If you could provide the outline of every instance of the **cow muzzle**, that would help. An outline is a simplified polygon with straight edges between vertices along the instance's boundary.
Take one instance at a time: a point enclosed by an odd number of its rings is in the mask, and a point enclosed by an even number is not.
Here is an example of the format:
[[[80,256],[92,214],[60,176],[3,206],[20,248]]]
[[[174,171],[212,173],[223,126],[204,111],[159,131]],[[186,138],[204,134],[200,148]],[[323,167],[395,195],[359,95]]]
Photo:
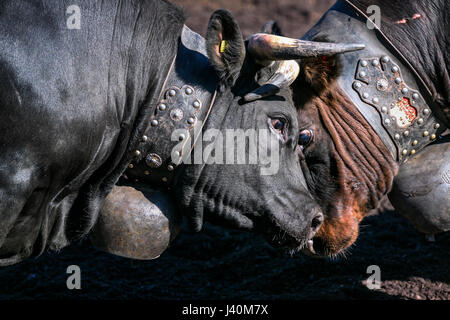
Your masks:
[[[334,217],[326,217],[318,230],[312,238],[307,243],[303,251],[306,255],[314,257],[329,257],[342,255],[345,256],[346,249],[347,249],[357,240],[359,233],[359,224],[362,219],[360,211],[355,208],[351,208],[338,216]]]
[[[276,228],[272,228],[266,232],[266,239],[274,248],[283,248],[296,251],[303,250],[308,247],[309,244],[320,229],[324,220],[324,216],[320,209],[316,208],[310,210],[310,217],[306,228],[297,228],[294,224],[281,220],[276,223],[277,227]],[[303,230],[304,231],[299,233],[299,230]]]

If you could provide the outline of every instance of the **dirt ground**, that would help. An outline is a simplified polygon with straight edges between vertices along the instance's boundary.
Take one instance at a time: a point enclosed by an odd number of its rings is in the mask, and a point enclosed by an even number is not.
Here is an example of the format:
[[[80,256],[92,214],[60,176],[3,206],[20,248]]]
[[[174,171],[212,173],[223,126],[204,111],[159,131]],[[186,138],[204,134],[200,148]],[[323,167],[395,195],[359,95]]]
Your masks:
[[[245,37],[260,31],[261,27],[269,20],[273,20],[277,21],[286,36],[293,37],[300,37],[313,26],[335,1],[333,0],[172,0],[171,2],[175,3],[184,8],[188,15],[187,25],[195,31],[203,35],[205,34],[209,19],[214,10],[222,8],[230,10],[235,18],[236,18]]]
[[[182,233],[173,245],[158,259],[151,261],[136,261],[113,256],[99,251],[92,247],[88,240],[65,249],[59,253],[51,252],[17,265],[0,269],[0,299],[215,299],[431,299],[450,299],[450,233],[436,235],[436,242],[428,242],[403,219],[394,212],[386,210],[380,214],[368,217],[363,223],[360,237],[344,259],[312,259],[299,254],[292,257],[271,247],[258,235],[208,225],[198,234]],[[190,17],[187,23],[194,30],[204,34],[207,22],[213,10],[222,7],[230,9],[237,18],[246,37],[256,31],[268,20],[273,18],[279,22],[286,35],[299,37],[316,22],[333,2],[328,0],[319,1],[309,0],[219,0],[215,1],[199,0],[177,0],[188,12]],[[78,265],[81,269],[82,290],[68,290],[66,286],[67,275],[66,270],[69,265]],[[381,271],[381,289],[369,290],[364,282],[369,276],[366,271],[369,265],[378,265]]]
[[[387,211],[379,215],[369,217],[363,223],[361,236],[346,258],[334,260],[311,259],[300,254],[292,257],[271,247],[261,238],[253,234],[208,225],[198,234],[183,233],[170,248],[160,258],[150,261],[138,261],[122,258],[98,251],[88,241],[66,248],[59,253],[50,253],[14,266],[7,267],[0,270],[0,299],[180,299],[268,299],[450,299],[450,293],[450,233],[438,235],[434,243],[429,243],[402,218],[393,212]],[[81,290],[68,290],[66,286],[67,275],[66,270],[69,265],[78,265],[81,270]],[[370,276],[366,272],[369,265],[378,265],[381,271],[381,289],[369,290],[364,282]]]

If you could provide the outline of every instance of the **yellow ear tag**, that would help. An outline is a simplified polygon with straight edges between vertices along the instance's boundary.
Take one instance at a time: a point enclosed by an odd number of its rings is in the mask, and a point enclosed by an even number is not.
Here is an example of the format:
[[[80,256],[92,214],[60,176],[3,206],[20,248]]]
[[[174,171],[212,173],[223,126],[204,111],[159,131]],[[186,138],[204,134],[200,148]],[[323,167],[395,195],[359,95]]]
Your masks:
[[[220,46],[220,53],[226,52],[225,51],[227,46],[227,42],[224,40],[222,40]]]

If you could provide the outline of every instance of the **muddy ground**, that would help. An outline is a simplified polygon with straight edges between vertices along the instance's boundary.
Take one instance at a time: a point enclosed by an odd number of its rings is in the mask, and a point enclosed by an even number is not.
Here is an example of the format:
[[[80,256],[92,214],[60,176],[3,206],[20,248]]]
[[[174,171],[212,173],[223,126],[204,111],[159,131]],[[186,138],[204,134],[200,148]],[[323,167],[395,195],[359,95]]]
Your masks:
[[[158,259],[151,261],[134,261],[110,255],[99,251],[92,247],[88,240],[65,249],[59,253],[51,252],[17,265],[0,269],[0,299],[235,299],[450,299],[450,233],[438,235],[433,243],[428,242],[401,217],[392,211],[386,210],[364,220],[360,237],[344,258],[329,260],[311,259],[300,254],[291,257],[268,246],[262,238],[253,234],[207,225],[199,234],[183,233],[168,251]],[[269,0],[219,0],[215,1],[197,0],[176,0],[188,10],[190,17],[187,23],[191,28],[203,34],[209,17],[213,10],[222,7],[230,9],[237,18],[245,35],[255,32],[269,19],[276,19],[288,36],[299,37],[316,22],[333,1]],[[82,289],[69,291],[66,286],[66,270],[69,265],[79,265],[82,273]],[[381,289],[369,290],[364,283],[369,276],[366,271],[369,265],[378,265],[381,271]]]

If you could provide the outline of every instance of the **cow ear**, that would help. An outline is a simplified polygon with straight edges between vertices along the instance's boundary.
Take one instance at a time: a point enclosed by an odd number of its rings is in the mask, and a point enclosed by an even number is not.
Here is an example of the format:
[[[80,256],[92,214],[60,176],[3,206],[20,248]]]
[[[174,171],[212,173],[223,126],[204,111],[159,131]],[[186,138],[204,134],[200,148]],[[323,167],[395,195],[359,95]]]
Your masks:
[[[210,60],[217,72],[223,85],[230,87],[232,87],[238,77],[245,58],[245,44],[241,32],[237,23],[229,11],[221,9],[214,12],[210,19],[207,30],[206,39],[206,43],[207,53]]]
[[[338,76],[340,72],[340,68],[337,56],[322,56],[324,57],[310,58],[305,58],[300,61],[300,74],[297,79],[301,81],[305,84],[310,86],[315,92],[320,93],[331,85]]]
[[[266,22],[262,28],[261,31],[261,33],[273,34],[274,35],[283,36],[282,31],[277,22],[273,20],[269,20],[271,21]]]

